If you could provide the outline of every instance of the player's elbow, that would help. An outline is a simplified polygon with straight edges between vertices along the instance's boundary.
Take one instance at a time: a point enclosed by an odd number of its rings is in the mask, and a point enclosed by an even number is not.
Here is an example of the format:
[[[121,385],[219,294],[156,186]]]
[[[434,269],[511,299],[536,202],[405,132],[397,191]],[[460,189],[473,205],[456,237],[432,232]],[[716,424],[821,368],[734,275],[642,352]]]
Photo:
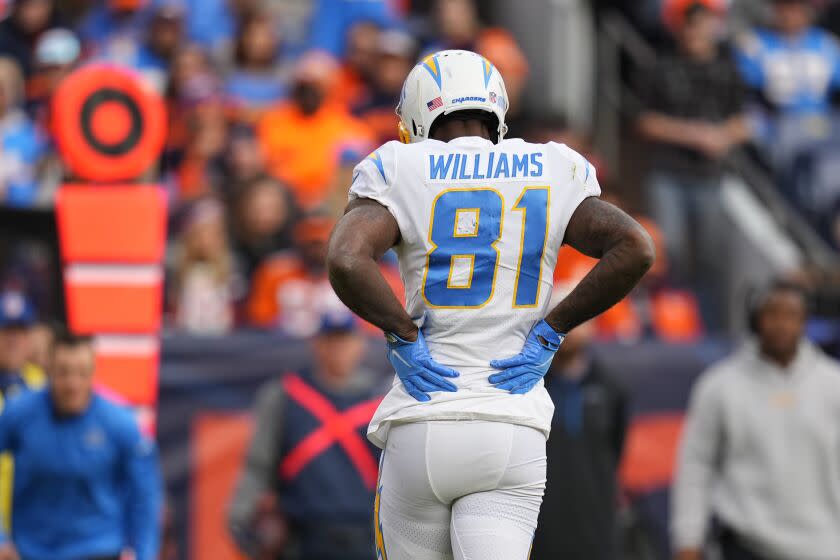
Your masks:
[[[633,259],[639,268],[642,275],[648,271],[654,263],[656,258],[656,249],[652,238],[648,232],[640,225],[636,223],[636,226],[628,231],[625,236],[625,242],[629,248],[633,255]]]
[[[333,283],[337,281],[341,282],[353,276],[359,268],[361,263],[361,258],[359,254],[350,247],[344,244],[334,242],[330,244],[327,256],[327,266],[330,279]]]

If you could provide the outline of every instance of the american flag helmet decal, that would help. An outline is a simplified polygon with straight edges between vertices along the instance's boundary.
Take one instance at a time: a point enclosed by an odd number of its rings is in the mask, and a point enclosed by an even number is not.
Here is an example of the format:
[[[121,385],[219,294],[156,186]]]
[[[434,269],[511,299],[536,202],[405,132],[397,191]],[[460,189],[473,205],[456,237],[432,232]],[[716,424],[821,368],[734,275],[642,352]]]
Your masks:
[[[427,105],[429,111],[432,111],[443,106],[442,98],[439,96],[434,99],[428,102]]]

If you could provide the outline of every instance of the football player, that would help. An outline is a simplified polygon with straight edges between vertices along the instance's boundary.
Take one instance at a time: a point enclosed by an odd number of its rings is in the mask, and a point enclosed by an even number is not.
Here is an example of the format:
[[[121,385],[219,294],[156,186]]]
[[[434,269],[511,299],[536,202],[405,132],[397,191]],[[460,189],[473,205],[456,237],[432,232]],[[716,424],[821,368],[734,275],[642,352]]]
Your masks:
[[[654,259],[653,244],[644,229],[621,210],[599,199],[600,189],[593,166],[579,154],[561,143],[531,144],[518,139],[505,139],[507,96],[501,74],[483,57],[470,51],[448,50],[426,57],[406,78],[398,108],[401,141],[384,144],[356,167],[346,212],[333,232],[328,257],[330,279],[338,295],[353,311],[385,332],[389,358],[396,372],[395,382],[370,423],[368,438],[384,449],[375,508],[377,557],[388,560],[527,559],[545,486],[546,460],[545,444],[554,410],[542,380],[566,332],[621,300],[647,271]],[[563,242],[601,261],[563,301],[548,310],[558,250]],[[392,247],[396,252],[405,289],[405,308],[391,291],[375,261]]]

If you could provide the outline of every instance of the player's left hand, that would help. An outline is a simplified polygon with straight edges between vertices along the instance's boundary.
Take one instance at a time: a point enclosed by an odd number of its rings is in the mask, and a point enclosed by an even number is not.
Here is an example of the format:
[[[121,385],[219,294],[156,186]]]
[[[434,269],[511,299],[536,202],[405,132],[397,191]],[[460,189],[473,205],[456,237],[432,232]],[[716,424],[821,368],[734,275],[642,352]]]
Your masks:
[[[564,340],[565,335],[556,332],[544,319],[533,327],[526,340],[522,351],[515,356],[506,359],[494,360],[490,362],[491,367],[503,370],[499,373],[494,374],[489,377],[489,382],[499,389],[507,390],[514,394],[523,394],[528,392],[546,375],[555,353]]]

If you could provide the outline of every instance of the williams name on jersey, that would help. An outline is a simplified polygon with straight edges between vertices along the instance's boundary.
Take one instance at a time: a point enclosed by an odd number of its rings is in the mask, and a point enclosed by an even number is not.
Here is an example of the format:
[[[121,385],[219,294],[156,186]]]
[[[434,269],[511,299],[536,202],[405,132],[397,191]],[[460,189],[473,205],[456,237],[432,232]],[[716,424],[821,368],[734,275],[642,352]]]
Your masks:
[[[458,392],[434,392],[430,402],[419,402],[407,394],[397,378],[378,410],[369,428],[369,439],[383,448],[392,422],[436,420],[491,420],[531,426],[548,434],[554,407],[541,382],[529,393],[517,396],[491,386],[487,377],[495,372],[488,361],[518,354],[531,328],[546,315],[552,290],[553,273],[566,228],[577,206],[588,197],[601,194],[594,168],[574,150],[557,143],[533,144],[517,139],[505,139],[496,144],[478,137],[465,137],[446,142],[430,139],[409,144],[388,142],[358,164],[348,198],[373,199],[387,208],[398,222],[402,240],[395,248],[405,289],[406,310],[423,331],[433,358],[462,374],[451,381],[458,386]]]

